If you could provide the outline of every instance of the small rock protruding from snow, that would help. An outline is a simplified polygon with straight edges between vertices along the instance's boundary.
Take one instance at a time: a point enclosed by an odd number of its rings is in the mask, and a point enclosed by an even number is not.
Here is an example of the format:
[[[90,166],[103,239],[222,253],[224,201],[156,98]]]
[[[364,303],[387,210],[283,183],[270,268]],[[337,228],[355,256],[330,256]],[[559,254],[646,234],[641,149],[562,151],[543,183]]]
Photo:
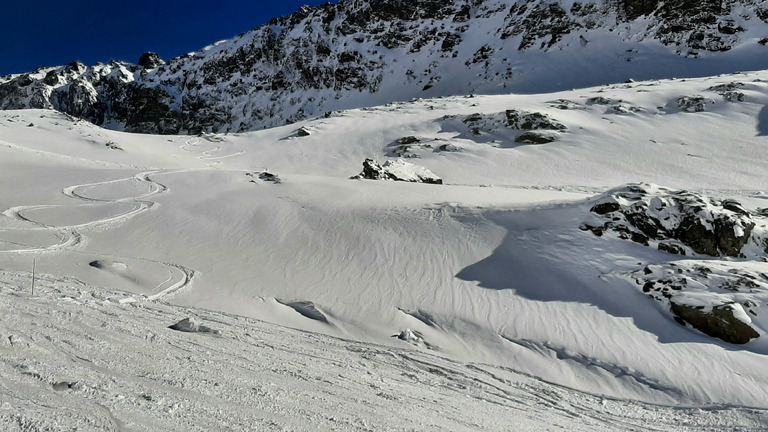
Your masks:
[[[418,343],[422,338],[417,335],[417,333],[410,329],[406,328],[400,332],[397,336],[397,338],[406,342],[413,343]]]
[[[538,132],[528,131],[516,137],[515,140],[516,143],[529,144],[543,144],[550,143],[556,141],[558,135],[555,133],[542,132]]]
[[[550,130],[563,131],[567,129],[567,127],[556,120],[545,114],[537,112],[528,112],[511,109],[505,111],[505,115],[508,127],[519,130]]]
[[[171,329],[183,332],[200,333],[212,333],[217,335],[221,333],[219,330],[215,330],[202,324],[199,320],[191,317],[187,317],[168,327]]]
[[[263,181],[271,182],[276,184],[281,183],[281,180],[278,175],[265,171],[258,174],[259,179]]]
[[[682,96],[677,99],[677,105],[679,109],[685,112],[701,112],[705,111],[707,105],[716,103],[713,99],[702,96]]]
[[[252,172],[246,173],[246,176],[252,177],[256,177],[260,180],[277,184],[281,183],[282,181],[277,174],[271,173],[267,171],[257,172]],[[252,182],[257,182],[254,180],[249,180]]]
[[[394,161],[388,161],[381,165],[373,159],[367,158],[363,163],[363,172],[351,178],[356,179],[385,180],[436,184],[442,184],[442,179],[426,168],[407,162],[402,159],[398,159]]]

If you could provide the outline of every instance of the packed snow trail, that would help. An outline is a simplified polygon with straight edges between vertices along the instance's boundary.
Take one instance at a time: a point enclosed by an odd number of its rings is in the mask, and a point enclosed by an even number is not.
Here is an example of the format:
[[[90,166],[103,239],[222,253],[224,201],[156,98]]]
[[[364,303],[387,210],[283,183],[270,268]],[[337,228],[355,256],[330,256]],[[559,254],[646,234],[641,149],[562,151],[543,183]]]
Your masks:
[[[761,431],[768,420],[768,411],[735,406],[672,407],[603,397],[555,385],[508,368],[470,362],[456,362],[430,353],[365,343],[294,330],[261,321],[218,312],[186,308],[145,300],[125,303],[126,293],[85,285],[73,280],[40,274],[34,298],[27,291],[30,273],[0,271],[0,301],[9,308],[0,317],[0,430],[22,430],[141,431],[268,430],[517,431],[566,430],[578,432],[638,430],[688,432],[711,430]],[[220,335],[176,332],[167,327],[189,315],[218,331]]]

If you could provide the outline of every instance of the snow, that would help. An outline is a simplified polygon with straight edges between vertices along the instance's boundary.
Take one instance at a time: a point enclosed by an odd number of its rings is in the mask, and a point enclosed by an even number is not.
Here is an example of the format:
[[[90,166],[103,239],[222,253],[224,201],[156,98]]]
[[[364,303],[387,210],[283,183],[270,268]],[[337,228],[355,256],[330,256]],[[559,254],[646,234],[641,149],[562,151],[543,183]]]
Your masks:
[[[11,429],[154,430],[266,429],[417,430],[692,430],[725,429],[758,430],[768,423],[767,335],[737,347],[679,325],[627,277],[633,272],[671,261],[668,254],[641,245],[579,231],[596,194],[625,183],[641,182],[702,191],[717,199],[737,198],[747,210],[766,206],[764,105],[768,102],[768,71],[696,79],[637,82],[556,93],[426,99],[337,113],[329,117],[252,133],[192,137],[137,135],[102,129],[48,110],[0,111],[0,423]],[[367,157],[383,161],[391,143],[411,135],[455,146],[456,152],[421,148],[413,162],[442,177],[444,185],[349,180]],[[567,127],[552,144],[516,144],[517,130],[492,125],[492,140],[455,130],[456,120],[478,113],[495,118],[510,108],[546,114]],[[678,110],[678,96],[699,94],[715,100],[703,113]],[[744,102],[731,102],[706,89],[726,82],[743,82]],[[175,332],[167,327],[189,316],[222,334]],[[758,317],[734,306],[735,317],[766,328],[766,311],[757,306]],[[586,103],[599,95],[633,108],[619,115],[608,105]],[[253,180],[253,172],[279,173],[281,184]],[[766,273],[764,261],[738,262],[752,274]],[[730,263],[707,262],[718,277],[727,278]],[[30,294],[32,260],[38,272],[35,293]],[[308,137],[294,134],[299,126],[312,132]],[[676,257],[687,270],[697,263]]]

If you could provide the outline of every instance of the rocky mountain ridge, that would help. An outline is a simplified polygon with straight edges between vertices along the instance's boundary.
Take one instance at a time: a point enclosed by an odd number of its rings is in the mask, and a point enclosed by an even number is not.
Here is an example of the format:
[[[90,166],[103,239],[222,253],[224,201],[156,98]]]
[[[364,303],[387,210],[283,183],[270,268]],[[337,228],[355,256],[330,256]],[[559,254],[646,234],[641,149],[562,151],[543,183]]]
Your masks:
[[[688,1],[639,1],[455,0],[448,2],[433,0],[343,0],[314,7],[305,6],[294,14],[275,19],[248,32],[167,62],[151,52],[142,56],[136,64],[118,61],[88,66],[75,62],[59,67],[42,67],[31,73],[0,78],[0,109],[52,108],[105,127],[133,132],[160,134],[245,131],[284,124],[336,110],[427,96],[538,91],[599,84],[612,80],[658,76],[689,75],[763,66],[753,52],[768,50],[768,9],[758,0]]]

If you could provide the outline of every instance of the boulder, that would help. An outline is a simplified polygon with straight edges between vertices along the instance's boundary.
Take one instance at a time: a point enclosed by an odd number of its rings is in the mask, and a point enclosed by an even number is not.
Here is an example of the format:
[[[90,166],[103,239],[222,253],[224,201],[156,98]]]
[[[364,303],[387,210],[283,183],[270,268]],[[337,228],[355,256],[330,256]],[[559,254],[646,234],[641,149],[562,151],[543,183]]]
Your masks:
[[[394,161],[388,161],[383,164],[379,164],[375,160],[368,158],[363,163],[363,171],[352,179],[387,180],[435,184],[442,184],[442,179],[437,176],[429,170],[423,167],[407,162],[402,159],[398,159]]]
[[[691,306],[674,302],[670,302],[670,306],[676,320],[682,325],[689,324],[694,328],[709,336],[718,338],[726,342],[734,344],[745,344],[752,340],[760,336],[758,332],[748,324],[736,317],[734,313],[735,308],[740,307],[732,304],[726,304],[713,307],[709,309],[703,306]]]

